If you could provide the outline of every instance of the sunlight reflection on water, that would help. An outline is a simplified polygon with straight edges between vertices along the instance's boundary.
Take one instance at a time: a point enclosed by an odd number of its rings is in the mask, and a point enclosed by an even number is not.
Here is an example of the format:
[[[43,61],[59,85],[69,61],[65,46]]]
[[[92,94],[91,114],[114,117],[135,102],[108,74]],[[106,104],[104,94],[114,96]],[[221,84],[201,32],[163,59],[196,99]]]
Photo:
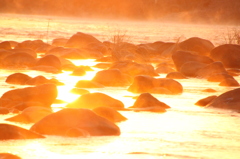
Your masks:
[[[24,159],[49,159],[56,158],[63,159],[67,158],[71,159],[82,158],[100,158],[104,159],[109,158],[119,159],[126,158],[133,159],[165,158],[169,159],[204,158],[210,159],[223,158],[235,159],[240,158],[239,148],[240,148],[239,120],[240,116],[239,113],[214,109],[206,109],[193,105],[200,99],[212,95],[219,95],[224,92],[234,88],[219,87],[218,83],[214,83],[199,79],[188,79],[184,80],[177,80],[184,86],[184,93],[180,95],[164,95],[154,94],[154,96],[172,107],[164,114],[145,112],[119,111],[129,120],[118,124],[121,130],[121,136],[115,136],[78,138],[67,138],[52,136],[47,136],[47,139],[27,140],[13,140],[0,142],[0,152],[7,152],[19,155]],[[1,24],[0,30],[2,39],[20,41],[39,38],[46,41],[46,36],[50,39],[62,37],[68,38],[73,34],[79,31],[87,33],[91,33],[101,40],[109,40],[109,36],[117,31],[127,31],[126,34],[130,36],[132,41],[138,43],[160,41],[175,41],[176,37],[186,38],[196,36],[208,39],[217,45],[223,42],[221,35],[226,26],[216,26],[194,25],[155,23],[131,22],[121,23],[112,21],[93,21],[74,19],[53,19],[31,16],[25,17],[4,16],[0,18]],[[86,76],[68,76],[72,73],[66,71],[60,74],[53,74],[36,71],[19,70],[33,77],[40,75],[46,76],[48,78],[55,78],[67,85],[63,86],[58,86],[59,92],[58,98],[70,102],[79,97],[79,95],[75,95],[69,92],[75,85],[78,80],[85,79],[92,79],[94,75],[99,69],[94,68],[96,71],[89,71]],[[102,92],[122,101],[126,107],[132,106],[136,100],[131,97],[139,95],[126,91],[127,87],[107,87],[95,89],[87,89],[91,92]],[[0,82],[1,94],[11,89],[20,88],[24,86],[6,84],[4,81],[8,75],[16,72],[18,70],[0,70],[1,75]],[[74,60],[72,61],[76,66],[83,65],[93,66],[97,63],[91,60]],[[207,88],[216,89],[217,93],[206,93],[201,91]],[[11,115],[0,115],[0,121],[6,123],[11,123],[4,120]],[[25,128],[30,128],[32,124],[25,124],[13,123]],[[50,21],[49,35],[46,34],[47,25]],[[67,103],[53,105],[64,107]],[[240,77],[235,78],[240,82]],[[165,77],[164,73],[161,77]]]

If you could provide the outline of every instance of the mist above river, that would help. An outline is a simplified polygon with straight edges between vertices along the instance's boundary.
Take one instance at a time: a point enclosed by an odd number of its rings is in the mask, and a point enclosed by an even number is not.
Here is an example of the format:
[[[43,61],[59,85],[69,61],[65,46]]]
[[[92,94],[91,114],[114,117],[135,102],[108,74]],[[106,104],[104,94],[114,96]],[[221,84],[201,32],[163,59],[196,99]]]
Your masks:
[[[0,13],[8,13],[21,14],[36,15],[59,16],[83,18],[95,18],[117,20],[140,20],[144,21],[149,20],[173,22],[190,23],[220,24],[239,24],[240,20],[239,7],[240,9],[240,1],[236,0],[203,0],[199,1],[187,0],[123,0],[92,0],[88,1],[82,0],[53,0],[49,1],[37,0],[33,1],[29,0],[1,0]]]

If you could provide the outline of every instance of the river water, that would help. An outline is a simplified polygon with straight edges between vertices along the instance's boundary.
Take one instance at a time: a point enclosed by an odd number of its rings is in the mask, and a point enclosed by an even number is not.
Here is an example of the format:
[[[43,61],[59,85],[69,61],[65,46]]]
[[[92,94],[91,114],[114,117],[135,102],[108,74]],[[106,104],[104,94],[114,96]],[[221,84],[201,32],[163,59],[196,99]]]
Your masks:
[[[121,136],[88,137],[84,138],[67,138],[55,136],[49,136],[45,139],[23,140],[14,140],[0,141],[0,152],[6,152],[15,154],[25,159],[50,159],[54,158],[63,159],[97,158],[104,159],[108,158],[115,159],[120,159],[124,158],[131,159],[153,159],[157,158],[170,159],[240,159],[240,114],[229,110],[207,109],[194,105],[198,100],[211,95],[217,95],[235,88],[224,87],[218,86],[218,83],[207,82],[206,80],[194,79],[186,79],[182,80],[177,80],[184,86],[184,92],[180,95],[160,95],[154,94],[159,100],[167,104],[172,107],[163,114],[147,112],[142,112],[120,111],[129,120],[117,124],[121,130]],[[0,40],[14,40],[20,42],[24,40],[42,39],[50,44],[52,39],[61,37],[68,38],[76,32],[82,32],[92,34],[101,41],[110,40],[113,35],[120,34],[125,34],[130,42],[137,44],[157,41],[174,42],[179,38],[183,40],[187,38],[195,36],[211,40],[215,46],[217,46],[226,42],[224,37],[232,26],[216,25],[204,25],[180,24],[157,22],[127,22],[107,21],[67,18],[18,15],[7,15],[5,14],[0,16]],[[50,78],[56,78],[60,81],[65,83],[65,86],[58,86],[59,94],[58,98],[70,102],[79,97],[69,92],[76,82],[81,79],[90,79],[94,76],[94,72],[88,72],[87,76],[81,77],[69,76],[70,72],[64,72],[61,74],[52,74],[35,71],[20,70],[22,72],[34,77],[40,74]],[[102,92],[111,96],[124,102],[125,107],[132,106],[135,100],[129,97],[138,95],[130,92],[126,91],[127,87],[107,87],[96,89],[89,89],[90,92]],[[7,76],[19,70],[0,70],[0,95],[13,88],[18,88],[23,86],[11,85],[4,82]],[[77,65],[86,65],[93,66],[97,63],[93,60],[78,60],[72,61]],[[215,93],[211,93],[201,92],[207,88],[212,88],[218,91]],[[6,123],[10,123],[3,120],[13,115],[0,115],[0,121]],[[27,124],[11,123],[25,128],[30,128],[32,124]],[[53,107],[61,107],[65,105],[60,105],[54,104]],[[161,74],[160,77],[165,77],[165,74]],[[240,77],[235,77],[239,82]]]

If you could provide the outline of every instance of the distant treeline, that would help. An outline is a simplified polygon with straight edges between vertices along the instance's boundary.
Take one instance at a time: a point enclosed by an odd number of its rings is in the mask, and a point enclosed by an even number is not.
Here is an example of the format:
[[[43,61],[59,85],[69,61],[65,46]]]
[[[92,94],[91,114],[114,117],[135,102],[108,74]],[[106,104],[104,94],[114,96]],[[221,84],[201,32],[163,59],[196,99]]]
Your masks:
[[[45,15],[64,16],[74,16],[81,17],[102,18],[125,19],[148,20],[168,20],[173,21],[194,22],[217,23],[240,23],[240,0],[0,0],[0,12],[3,13],[31,14]]]

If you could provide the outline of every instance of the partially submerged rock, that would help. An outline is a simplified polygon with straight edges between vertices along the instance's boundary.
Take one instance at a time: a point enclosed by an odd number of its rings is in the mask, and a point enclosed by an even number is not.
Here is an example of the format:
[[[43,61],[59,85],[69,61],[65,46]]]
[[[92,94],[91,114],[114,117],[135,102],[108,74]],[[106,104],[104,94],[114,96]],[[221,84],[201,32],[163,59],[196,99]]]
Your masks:
[[[25,109],[19,114],[9,118],[5,119],[7,121],[23,123],[33,123],[37,122],[44,117],[54,112],[49,108],[42,107],[36,106],[31,106],[33,107],[29,107]]]
[[[133,106],[129,107],[131,109],[137,111],[147,111],[162,112],[166,112],[166,109],[172,108],[171,107],[164,103],[160,101],[149,93],[142,93],[137,99],[134,104]]]
[[[0,140],[20,139],[30,139],[45,138],[45,137],[41,135],[30,130],[29,130],[13,125],[1,123],[0,126]]]
[[[45,117],[41,120],[33,125],[30,129],[30,130],[41,134],[48,135],[69,136],[69,131],[72,131],[74,128],[74,137],[83,136],[83,132],[79,130],[83,130],[89,133],[89,135],[94,136],[103,136],[116,135],[120,135],[120,130],[118,126],[106,119],[97,115],[92,111],[88,109],[87,109],[66,108],[59,111],[49,115]]]
[[[216,98],[218,97],[215,95],[213,95],[199,100],[195,103],[195,105],[200,106],[206,106]]]
[[[93,109],[93,113],[94,112],[98,115],[111,121],[115,123],[117,122],[121,122],[127,120],[127,118],[125,117],[120,113],[116,110],[110,107],[97,107]]]
[[[165,78],[155,78],[148,76],[135,76],[133,83],[132,83],[128,89],[128,91],[135,93],[143,93],[147,92],[152,93],[157,93],[156,89],[161,88],[167,89],[168,90],[167,94],[181,94],[183,92],[183,88],[181,84],[177,81],[173,79]],[[160,91],[158,92],[161,93],[162,91]],[[167,91],[163,91],[164,92],[166,92]],[[169,92],[170,90],[170,93]]]
[[[240,88],[236,88],[236,89],[228,91],[220,95],[216,98],[210,103],[209,102],[208,107],[220,108],[224,109],[235,110],[240,111],[240,100],[239,96],[240,92]]]
[[[50,107],[52,103],[53,103],[57,96],[58,92],[57,88],[55,84],[42,84],[44,85],[39,85],[35,87],[27,87],[18,89],[14,89],[7,92],[6,92],[1,96],[0,101],[1,106],[6,107],[11,107],[19,103],[24,102],[38,102],[42,103],[45,107]]]
[[[97,92],[93,93],[90,93],[81,95],[80,97],[71,103],[68,104],[67,107],[74,108],[85,108],[92,109],[98,107],[104,106],[109,107],[116,109],[122,109],[124,108],[124,104],[121,101],[107,95],[103,93]]]

